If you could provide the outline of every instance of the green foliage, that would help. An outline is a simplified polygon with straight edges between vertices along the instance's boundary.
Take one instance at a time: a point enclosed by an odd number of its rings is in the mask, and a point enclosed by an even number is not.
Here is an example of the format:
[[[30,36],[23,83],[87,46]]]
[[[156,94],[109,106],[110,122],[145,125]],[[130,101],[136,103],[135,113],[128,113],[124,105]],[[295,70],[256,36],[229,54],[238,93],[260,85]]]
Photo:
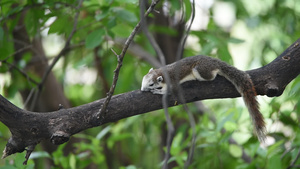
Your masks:
[[[34,169],[34,165],[33,161],[28,161],[27,165],[23,165],[23,163],[25,159],[25,157],[24,159],[26,153],[24,152],[22,153],[21,153],[14,155],[14,157],[11,161],[7,159],[5,160],[5,164],[1,166],[0,165],[0,169]]]
[[[260,98],[261,108],[266,120],[271,142],[261,147],[253,133],[248,114],[240,100],[225,99],[214,101],[204,101],[208,110],[201,114],[195,104],[188,105],[196,120],[196,136],[194,157],[189,168],[237,168],[241,169],[260,168],[287,168],[297,156],[300,148],[299,120],[300,104],[299,96],[300,90],[300,79],[296,78],[286,89],[282,96],[273,99]],[[75,33],[70,42],[70,47],[53,70],[60,83],[64,88],[65,94],[74,107],[105,97],[106,93],[104,83],[111,84],[114,70],[118,61],[111,49],[119,53],[122,47],[117,40],[127,38],[136,24],[139,20],[138,0],[85,0],[79,14],[78,24]],[[67,144],[58,146],[57,150],[50,154],[39,148],[32,155],[27,166],[22,165],[25,154],[21,153],[0,161],[1,168],[29,168],[40,167],[32,159],[36,161],[49,160],[53,162],[52,168],[64,168],[79,169],[93,165],[99,168],[118,168],[125,169],[148,168],[161,168],[164,155],[166,151],[165,141],[167,128],[163,111],[159,110],[154,112],[121,120],[111,124],[91,129],[74,136],[82,141],[73,144],[74,150],[66,156],[63,152]],[[191,45],[186,45],[184,56],[202,54],[217,57],[231,64],[239,65],[235,59],[250,56],[245,64],[247,69],[264,65],[270,62],[299,37],[300,33],[299,23],[300,5],[296,0],[240,1],[223,0],[217,2],[228,2],[234,5],[236,20],[230,29],[221,28],[214,20],[214,16],[210,16],[206,30],[193,30],[189,33],[198,40]],[[15,69],[11,68],[5,61],[27,72],[28,76],[39,82],[42,78],[37,74],[27,69],[36,53],[29,50],[24,52],[21,58],[16,58],[17,51],[14,42],[14,31],[22,17],[22,12],[27,11],[23,21],[29,42],[38,37],[46,41],[50,36],[54,36],[63,41],[69,36],[74,24],[74,18],[78,1],[74,0],[55,1],[51,0],[37,1],[1,0],[0,6],[0,93],[15,103],[21,103],[20,91],[29,90],[36,87]],[[168,109],[176,129],[174,140],[171,146],[171,156],[169,163],[176,168],[184,168],[192,142],[192,130],[190,126],[188,116],[181,106]],[[120,74],[115,94],[126,92],[140,88],[141,79],[148,71],[152,65],[143,61],[133,52],[127,52]],[[151,13],[148,28],[152,34],[164,34],[174,38],[179,35],[179,31],[170,26],[155,25],[155,15]],[[185,10],[185,16],[184,21],[188,21],[192,13],[192,9],[188,0],[182,4],[176,0],[172,0],[170,4],[169,14],[174,16],[183,5]],[[146,36],[140,33],[135,38],[135,44],[150,54],[156,55]],[[9,137],[9,130],[1,123],[0,128],[0,147],[4,148],[5,142]],[[246,46],[238,52],[238,56],[234,56],[235,47]],[[252,161],[247,163],[244,156],[246,154]],[[55,50],[49,46],[44,46],[44,50]],[[99,78],[99,68],[104,78]],[[230,144],[231,139],[235,140],[237,144]],[[49,61],[53,60],[53,56],[47,56]],[[206,13],[214,14],[211,8]],[[296,161],[294,165],[300,165],[300,161]]]
[[[85,41],[86,43],[86,48],[91,49],[92,49],[100,45],[103,40],[103,39],[105,32],[103,29],[98,29],[100,30],[96,30],[92,32],[87,36]]]

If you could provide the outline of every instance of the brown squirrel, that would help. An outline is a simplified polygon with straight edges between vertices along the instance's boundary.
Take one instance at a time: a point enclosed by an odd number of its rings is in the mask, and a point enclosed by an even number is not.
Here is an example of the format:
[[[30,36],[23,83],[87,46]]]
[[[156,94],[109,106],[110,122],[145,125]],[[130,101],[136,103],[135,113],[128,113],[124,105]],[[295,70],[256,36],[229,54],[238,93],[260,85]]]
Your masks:
[[[259,105],[256,99],[256,92],[252,81],[250,77],[247,73],[236,68],[218,59],[213,58],[205,56],[199,55],[185,58],[173,63],[158,69],[150,69],[148,73],[143,78],[141,90],[144,91],[149,91],[155,94],[167,94],[168,88],[164,75],[168,74],[170,81],[172,85],[177,83],[181,84],[187,81],[195,80],[202,81],[213,81],[218,74],[224,77],[232,83],[236,88],[243,98],[246,105],[250,114],[254,128],[254,131],[258,138],[260,142],[264,142],[266,135],[266,131],[264,119],[259,109]]]

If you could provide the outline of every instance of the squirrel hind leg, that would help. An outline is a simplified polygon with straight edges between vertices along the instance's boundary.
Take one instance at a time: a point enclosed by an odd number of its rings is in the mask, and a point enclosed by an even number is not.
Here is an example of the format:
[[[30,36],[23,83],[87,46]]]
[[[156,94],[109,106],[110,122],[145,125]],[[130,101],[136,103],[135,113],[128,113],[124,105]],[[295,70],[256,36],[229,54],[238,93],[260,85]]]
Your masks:
[[[206,70],[200,71],[203,69],[199,69],[193,68],[192,71],[193,74],[198,81],[210,81],[214,80],[218,73],[219,73],[219,69],[210,70]]]

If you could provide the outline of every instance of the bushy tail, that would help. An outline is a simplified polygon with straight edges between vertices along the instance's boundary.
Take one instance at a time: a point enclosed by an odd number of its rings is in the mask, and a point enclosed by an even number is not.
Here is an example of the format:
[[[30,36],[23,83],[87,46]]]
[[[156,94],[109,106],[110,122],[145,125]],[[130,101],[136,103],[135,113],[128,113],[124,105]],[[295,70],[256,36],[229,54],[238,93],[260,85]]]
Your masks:
[[[242,71],[239,70],[223,62],[219,63],[219,64],[221,68],[221,75],[233,83],[233,84],[242,96],[247,107],[251,118],[252,120],[254,131],[258,138],[260,142],[264,142],[266,138],[266,131],[264,119],[260,111],[259,110],[259,105],[256,99],[256,92],[252,81],[250,77],[246,72]]]
[[[264,142],[266,138],[266,130],[265,125],[264,118],[260,111],[259,110],[259,105],[256,99],[256,92],[251,79],[249,77],[248,81],[249,81],[246,86],[242,87],[244,88],[240,90],[242,96],[250,114],[254,129],[254,131],[258,138],[260,142]]]

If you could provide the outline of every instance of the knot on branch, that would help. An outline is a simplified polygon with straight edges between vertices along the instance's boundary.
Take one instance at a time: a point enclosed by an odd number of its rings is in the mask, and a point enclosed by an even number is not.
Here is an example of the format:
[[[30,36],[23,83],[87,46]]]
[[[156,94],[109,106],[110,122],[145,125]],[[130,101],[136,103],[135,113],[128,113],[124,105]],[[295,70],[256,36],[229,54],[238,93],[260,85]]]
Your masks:
[[[70,137],[70,134],[63,131],[58,131],[56,132],[51,136],[50,140],[52,143],[53,144],[57,145],[62,144],[68,141]]]
[[[282,94],[283,90],[280,90],[277,85],[273,84],[266,84],[266,91],[267,89],[266,94],[268,97],[280,96]]]

